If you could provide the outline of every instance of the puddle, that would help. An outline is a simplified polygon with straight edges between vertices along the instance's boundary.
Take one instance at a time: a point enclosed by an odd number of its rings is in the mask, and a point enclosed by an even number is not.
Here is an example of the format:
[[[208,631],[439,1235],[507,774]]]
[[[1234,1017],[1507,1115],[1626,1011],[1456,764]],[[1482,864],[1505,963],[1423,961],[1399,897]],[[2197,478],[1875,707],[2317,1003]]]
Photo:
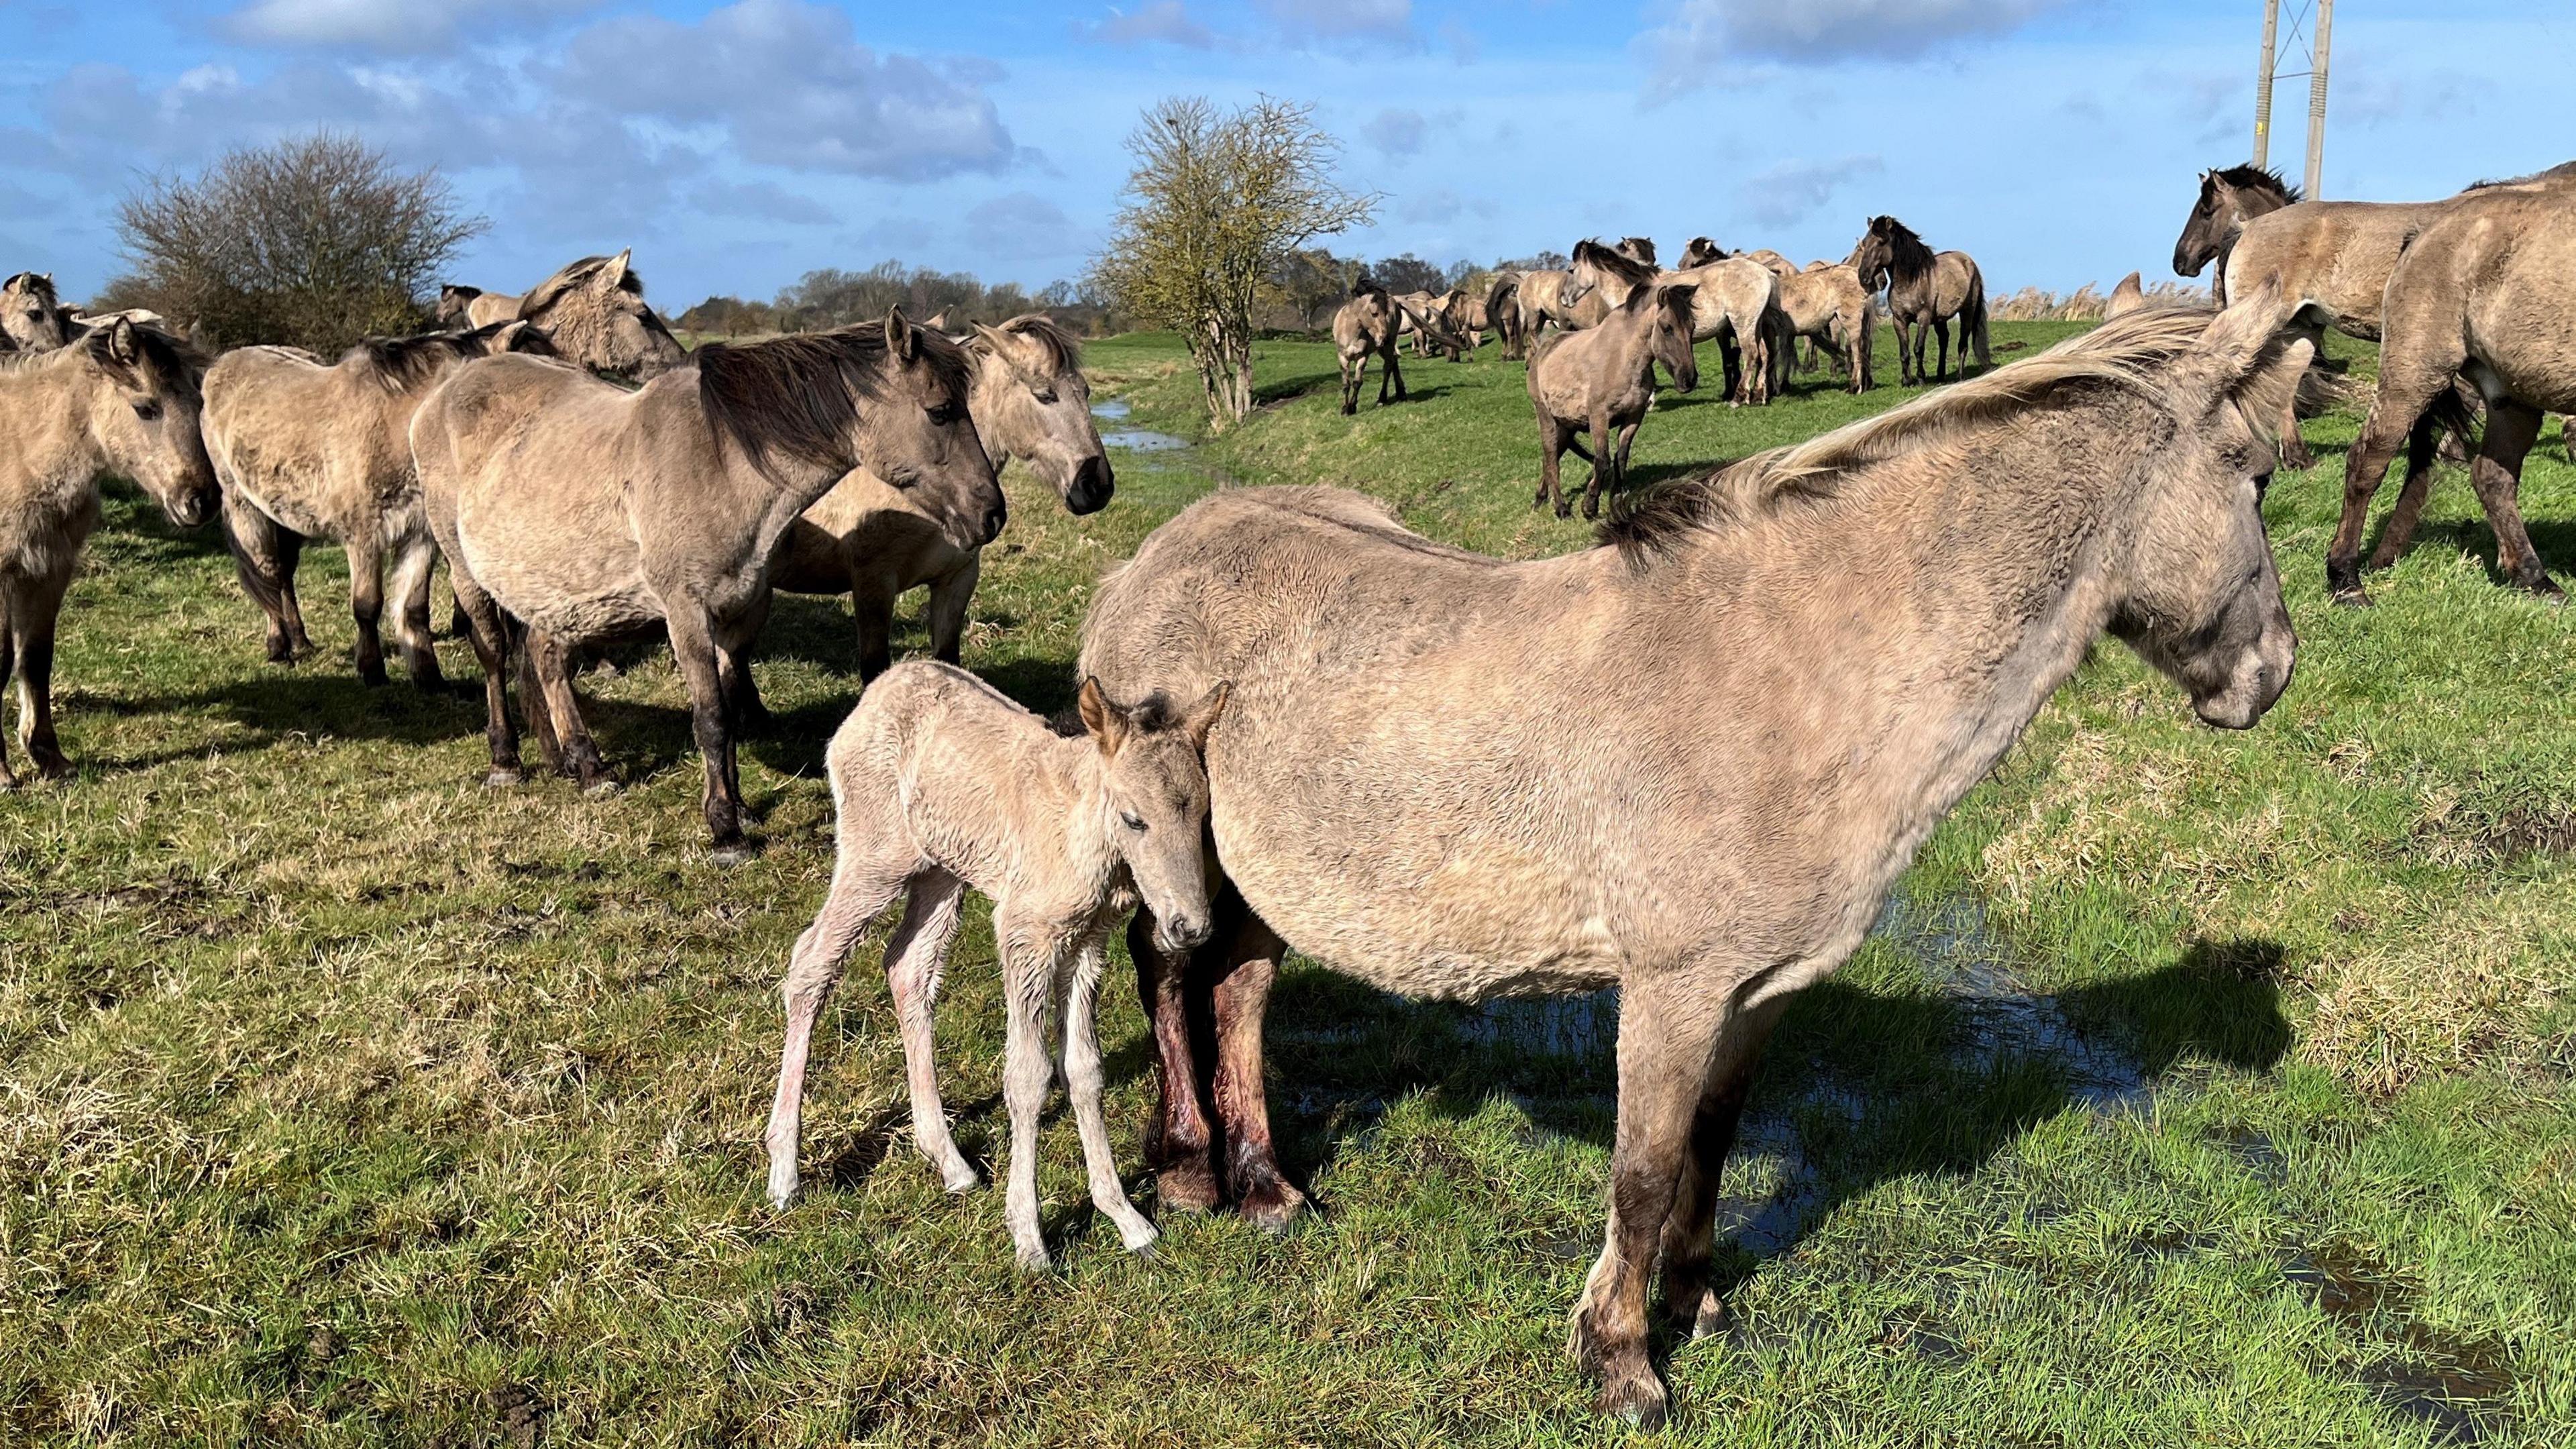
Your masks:
[[[1105,447],[1148,453],[1188,450],[1192,445],[1188,441],[1172,435],[1144,429],[1119,429],[1101,434]],[[1096,419],[1114,422],[1131,416],[1132,406],[1124,399],[1110,398],[1094,403],[1090,410]]]
[[[2077,1032],[2052,998],[2029,991],[2010,971],[2011,948],[1987,928],[1982,909],[1970,899],[1923,902],[1901,890],[1892,892],[1872,933],[1896,944],[1950,993],[1967,1025],[1964,1057],[1982,1068],[2014,1056],[2052,1059],[2064,1073],[2069,1096],[2098,1113],[2115,1116],[2144,1110],[2151,1097],[2146,1070],[2129,1055]]]
[[[2391,1410],[2427,1427],[2442,1443],[2477,1444],[2498,1425],[2512,1399],[2514,1380],[2499,1343],[2459,1339],[2429,1327],[2410,1317],[2414,1291],[2371,1254],[2346,1242],[2295,1252],[2282,1267],[2285,1279],[2302,1290],[2322,1313],[2359,1338],[2387,1340],[2391,1327],[2400,1350],[2358,1370],[2355,1377]]]

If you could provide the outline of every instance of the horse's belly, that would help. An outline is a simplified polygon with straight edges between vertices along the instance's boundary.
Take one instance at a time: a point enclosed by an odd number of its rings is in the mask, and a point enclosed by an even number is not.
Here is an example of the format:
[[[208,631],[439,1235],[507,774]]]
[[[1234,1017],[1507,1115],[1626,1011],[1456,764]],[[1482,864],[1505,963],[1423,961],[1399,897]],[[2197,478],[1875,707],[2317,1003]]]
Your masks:
[[[478,528],[470,518],[459,517],[458,540],[474,579],[510,613],[531,626],[570,641],[604,638],[644,628],[662,618],[661,606],[644,580],[632,540],[601,530],[562,530],[551,533],[523,533],[493,521]]]

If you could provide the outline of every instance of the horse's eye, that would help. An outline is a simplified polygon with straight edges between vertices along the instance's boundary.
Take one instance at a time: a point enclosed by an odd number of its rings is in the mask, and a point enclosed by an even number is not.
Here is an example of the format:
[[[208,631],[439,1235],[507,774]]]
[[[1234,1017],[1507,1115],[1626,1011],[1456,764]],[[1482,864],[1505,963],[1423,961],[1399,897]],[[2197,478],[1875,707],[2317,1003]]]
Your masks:
[[[1042,404],[1052,404],[1058,401],[1058,395],[1052,387],[1040,387],[1032,386],[1031,391],[1032,395],[1036,401]]]
[[[952,425],[964,416],[965,410],[962,405],[952,401],[940,405],[930,410],[929,415],[933,422],[942,426]]]
[[[149,398],[132,402],[133,411],[138,418],[147,422],[155,420],[161,415],[162,405],[158,400]]]
[[[1132,813],[1122,812],[1122,821],[1129,830],[1141,833],[1147,830],[1146,822],[1140,817]]]

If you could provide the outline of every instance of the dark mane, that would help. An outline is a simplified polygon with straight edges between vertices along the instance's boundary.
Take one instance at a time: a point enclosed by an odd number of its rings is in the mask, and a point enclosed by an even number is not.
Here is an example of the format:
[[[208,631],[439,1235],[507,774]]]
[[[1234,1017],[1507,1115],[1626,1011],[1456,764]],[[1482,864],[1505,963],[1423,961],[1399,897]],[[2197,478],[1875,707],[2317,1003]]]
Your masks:
[[[536,314],[559,300],[567,292],[585,283],[613,258],[602,256],[588,256],[570,263],[522,296],[516,316],[524,320],[534,320]],[[630,265],[619,283],[619,289],[640,299],[644,293],[644,284],[639,274]]]
[[[1614,277],[1632,289],[1641,288],[1654,280],[1658,270],[1650,263],[1642,262],[1594,240],[1587,239],[1576,244],[1573,260],[1578,265],[1588,262],[1599,270]]]
[[[399,337],[366,337],[343,354],[342,364],[354,364],[393,394],[403,394],[437,377],[455,362],[484,354],[483,337],[467,331],[442,331]]]
[[[175,382],[194,392],[210,360],[192,342],[147,324],[128,323],[147,372]],[[67,350],[80,349],[113,375],[131,375],[133,370],[116,360],[110,350],[112,326],[98,326],[76,336]]]
[[[1679,262],[1681,270],[1723,258],[1729,254],[1709,237],[1699,236],[1691,239],[1686,245]]]
[[[1016,316],[1000,324],[995,330],[1036,343],[1045,357],[1047,370],[1052,374],[1060,375],[1078,370],[1080,365],[1080,345],[1078,339],[1055,318],[1041,311]]]
[[[1936,264],[1934,253],[1913,230],[1891,216],[1880,216],[1872,220],[1871,231],[1882,239],[1889,249],[1891,274],[1898,279],[1911,279],[1931,270]]]
[[[1367,274],[1363,273],[1354,278],[1349,295],[1354,300],[1369,296],[1386,297],[1388,293],[1383,285]]]
[[[1617,548],[1632,568],[1642,569],[1688,537],[1769,515],[1790,502],[1832,499],[1849,476],[1880,462],[1952,439],[1961,432],[2047,403],[2070,389],[2107,386],[2153,391],[2147,372],[2193,349],[2215,315],[2205,308],[2165,307],[2135,311],[2042,353],[1796,445],[1773,449],[1653,488],[1615,497],[1599,536],[1601,544]]]
[[[759,472],[775,480],[778,456],[842,472],[859,465],[848,438],[859,423],[862,403],[882,397],[893,363],[882,324],[868,323],[821,333],[797,334],[751,343],[706,343],[690,356],[698,370],[699,403],[711,428]],[[917,354],[956,399],[963,400],[971,387],[967,353],[934,330],[914,328]]]
[[[2516,186],[2563,180],[2576,180],[2576,161],[2571,161],[2520,177],[2479,180],[2464,190],[2474,191],[2504,186]]]
[[[2211,174],[2232,187],[2270,192],[2280,197],[2285,205],[2302,200],[2302,189],[2289,183],[2275,170],[2246,163],[2220,169]]]
[[[1650,265],[1655,264],[1657,258],[1655,245],[1651,238],[1638,236],[1623,237],[1615,249],[1628,257]]]
[[[11,275],[0,283],[0,290],[21,289],[41,297],[47,306],[58,302],[58,295],[54,285],[48,276],[31,271],[24,271]]]

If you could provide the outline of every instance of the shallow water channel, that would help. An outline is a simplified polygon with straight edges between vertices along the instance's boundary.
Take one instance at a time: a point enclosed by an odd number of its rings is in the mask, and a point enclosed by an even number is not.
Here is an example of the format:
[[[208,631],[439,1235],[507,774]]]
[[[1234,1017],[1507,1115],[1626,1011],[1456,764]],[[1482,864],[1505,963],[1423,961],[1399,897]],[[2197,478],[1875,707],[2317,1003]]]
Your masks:
[[[1187,450],[1192,446],[1187,440],[1164,433],[1139,428],[1119,428],[1101,433],[1102,443],[1110,448],[1149,453]],[[1094,417],[1106,423],[1120,422],[1131,414],[1131,405],[1123,398],[1108,398],[1092,404],[1091,411]]]

